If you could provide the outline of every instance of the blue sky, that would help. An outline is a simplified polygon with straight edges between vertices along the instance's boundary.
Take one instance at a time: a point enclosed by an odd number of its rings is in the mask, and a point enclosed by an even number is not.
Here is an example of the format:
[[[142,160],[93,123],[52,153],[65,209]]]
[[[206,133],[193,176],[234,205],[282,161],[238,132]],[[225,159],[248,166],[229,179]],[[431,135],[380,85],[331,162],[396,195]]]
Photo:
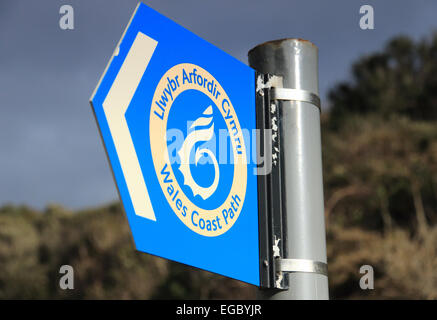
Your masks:
[[[95,206],[118,199],[117,192],[88,100],[98,81],[137,3],[130,0],[81,0],[59,1],[1,0],[0,8],[0,204],[24,204],[43,209],[48,203],[58,203],[73,209]],[[319,47],[319,82],[322,101],[330,88],[339,81],[348,80],[351,63],[362,56],[382,48],[387,40],[396,35],[405,34],[417,39],[430,35],[437,27],[437,1],[423,0],[410,1],[390,0],[383,1],[325,0],[286,1],[282,0],[261,1],[253,0],[229,1],[158,0],[143,2],[245,63],[248,50],[260,43],[280,38],[295,37],[310,40]],[[62,4],[72,4],[75,16],[75,29],[66,31],[59,29],[59,9]],[[375,13],[375,29],[363,31],[359,27],[359,7],[365,4],[373,5]]]

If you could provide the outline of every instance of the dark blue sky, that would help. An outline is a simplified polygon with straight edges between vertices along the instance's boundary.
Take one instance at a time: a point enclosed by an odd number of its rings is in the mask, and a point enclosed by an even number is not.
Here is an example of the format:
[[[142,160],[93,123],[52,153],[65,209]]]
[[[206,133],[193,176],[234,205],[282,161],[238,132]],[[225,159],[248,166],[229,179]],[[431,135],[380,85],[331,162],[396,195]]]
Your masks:
[[[22,204],[42,208],[49,203],[59,203],[70,208],[80,208],[97,205],[118,199],[115,186],[88,100],[98,81],[137,3],[131,0],[77,0],[61,1],[1,0],[0,6],[0,206],[7,203]],[[437,27],[437,1],[426,0],[406,1],[303,0],[299,1],[217,0],[158,0],[143,2],[247,64],[247,51],[259,43],[280,38],[297,37],[313,41],[319,48],[320,91],[323,100],[329,88],[339,81],[349,79],[350,64],[361,56],[382,48],[387,40],[396,35],[405,34],[417,39],[430,35]],[[71,4],[75,11],[75,30],[64,31],[59,28],[59,9],[62,4]],[[373,5],[375,12],[375,29],[363,31],[359,27],[359,7],[365,4]]]

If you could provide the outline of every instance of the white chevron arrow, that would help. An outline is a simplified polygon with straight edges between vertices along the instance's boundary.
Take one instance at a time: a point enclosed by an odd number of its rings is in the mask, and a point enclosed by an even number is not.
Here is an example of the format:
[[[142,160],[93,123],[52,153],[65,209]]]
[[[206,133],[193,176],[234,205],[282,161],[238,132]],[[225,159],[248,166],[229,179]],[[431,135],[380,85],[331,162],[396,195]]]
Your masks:
[[[103,107],[122,170],[127,186],[134,209],[135,214],[151,220],[156,221],[147,189],[130,133],[125,116],[127,109],[154,52],[158,42],[139,31],[109,91],[103,103]]]

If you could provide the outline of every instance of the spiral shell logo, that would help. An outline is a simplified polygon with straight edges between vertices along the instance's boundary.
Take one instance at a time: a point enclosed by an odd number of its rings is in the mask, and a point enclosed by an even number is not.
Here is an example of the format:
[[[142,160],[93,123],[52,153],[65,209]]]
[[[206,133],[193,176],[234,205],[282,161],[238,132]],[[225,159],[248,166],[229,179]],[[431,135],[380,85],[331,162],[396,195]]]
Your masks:
[[[190,133],[185,140],[179,152],[178,152],[181,162],[179,169],[184,178],[184,184],[190,187],[194,195],[200,195],[203,199],[207,199],[216,191],[219,180],[219,168],[216,157],[210,149],[204,148],[202,149],[198,148],[195,153],[195,165],[197,165],[203,153],[204,154],[208,155],[213,162],[214,168],[214,182],[208,187],[203,187],[196,183],[192,176],[190,168],[190,163],[189,159],[192,148],[194,148],[196,143],[200,141],[209,141],[213,137],[214,131],[214,125],[212,117],[212,106],[209,106],[204,112],[202,117],[198,118],[191,126],[191,128],[196,129],[196,128],[206,126],[206,129],[201,128]]]
[[[153,163],[162,190],[172,210],[181,221],[191,230],[203,236],[213,237],[221,235],[228,231],[236,222],[242,210],[246,193],[247,181],[247,168],[246,149],[242,131],[237,116],[230,99],[218,81],[206,70],[196,65],[187,63],[174,66],[163,75],[156,88],[152,102],[150,117],[150,140]],[[226,164],[227,169],[219,165],[218,156],[211,148],[206,147],[203,143],[215,140],[215,130],[221,122],[228,133],[231,143],[231,164]],[[179,163],[173,166],[170,160],[167,142],[168,138],[167,133],[170,125],[187,125],[184,116],[193,121],[188,127],[189,131],[177,152]],[[207,158],[212,165],[208,167],[210,179],[205,183],[202,179],[204,175],[195,174],[201,160]],[[181,99],[190,102],[181,103]]]

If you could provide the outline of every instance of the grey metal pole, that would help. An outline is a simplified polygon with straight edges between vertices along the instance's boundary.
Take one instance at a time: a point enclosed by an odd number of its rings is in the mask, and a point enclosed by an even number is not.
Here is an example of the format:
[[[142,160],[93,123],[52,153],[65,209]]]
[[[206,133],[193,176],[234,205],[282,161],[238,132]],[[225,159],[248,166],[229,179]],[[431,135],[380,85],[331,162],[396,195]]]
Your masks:
[[[286,231],[287,236],[288,258],[297,259],[307,259],[327,263],[324,213],[320,121],[320,111],[316,106],[307,102],[297,101],[282,101],[282,119],[280,119],[280,126],[283,142],[283,165],[285,177]],[[308,41],[300,39],[285,39],[265,43],[257,46],[249,52],[249,64],[259,72],[282,76],[284,88],[300,89],[312,92],[318,95],[318,50],[316,46]],[[289,274],[289,289],[281,291],[274,289],[260,291],[260,298],[267,299],[293,300],[306,299],[329,299],[327,276],[315,273],[302,273],[296,272]]]

